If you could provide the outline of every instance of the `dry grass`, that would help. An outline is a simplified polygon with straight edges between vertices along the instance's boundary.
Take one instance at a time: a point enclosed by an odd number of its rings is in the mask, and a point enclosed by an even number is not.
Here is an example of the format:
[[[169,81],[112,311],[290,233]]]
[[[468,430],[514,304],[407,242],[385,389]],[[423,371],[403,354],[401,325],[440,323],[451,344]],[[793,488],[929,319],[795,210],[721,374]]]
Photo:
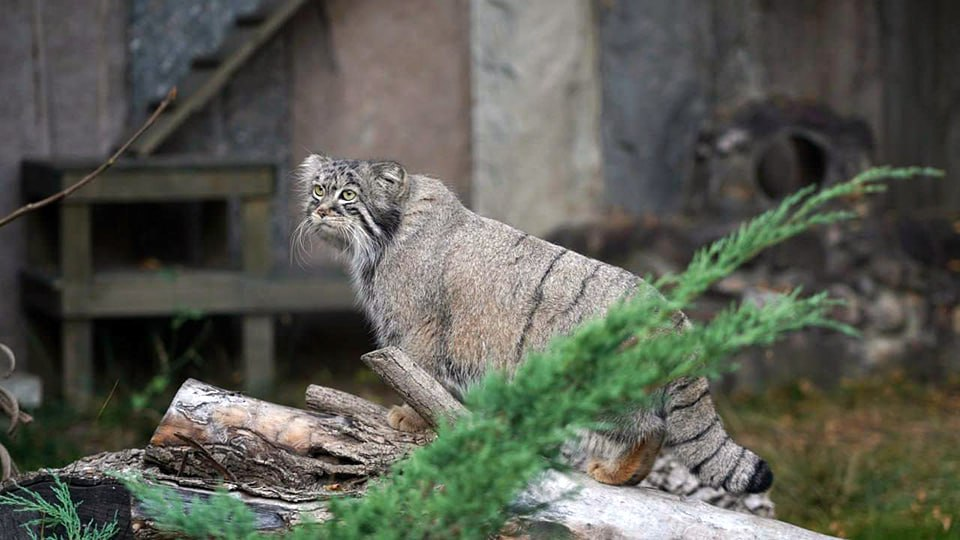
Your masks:
[[[780,519],[832,535],[854,538],[960,538],[960,380],[934,388],[909,382],[896,375],[887,378],[844,383],[836,391],[822,392],[803,382],[759,396],[735,398],[721,406],[729,428],[739,439],[768,458],[777,477],[772,494]]]

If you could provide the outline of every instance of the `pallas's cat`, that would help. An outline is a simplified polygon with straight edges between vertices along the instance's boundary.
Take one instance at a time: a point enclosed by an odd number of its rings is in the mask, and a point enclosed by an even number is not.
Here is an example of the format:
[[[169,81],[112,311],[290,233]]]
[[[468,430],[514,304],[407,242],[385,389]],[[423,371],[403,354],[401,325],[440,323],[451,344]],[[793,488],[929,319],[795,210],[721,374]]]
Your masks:
[[[397,162],[351,160],[312,155],[305,159],[296,173],[304,214],[293,238],[296,249],[307,249],[315,238],[334,246],[344,254],[359,300],[374,327],[380,346],[399,346],[458,398],[489,369],[513,370],[527,351],[543,347],[552,336],[567,333],[589,318],[601,316],[611,304],[649,285],[629,272],[575,253],[468,210],[440,180],[408,173]],[[714,407],[705,378],[680,378],[658,390],[654,407],[617,420],[613,429],[585,433],[573,446],[571,461],[599,481],[612,484],[636,484],[648,474],[661,447],[665,446],[706,483],[733,492],[764,492],[773,482],[767,462],[729,438]],[[402,431],[425,429],[424,421],[406,405],[392,408],[387,421]],[[678,329],[689,324],[681,314],[677,316]]]

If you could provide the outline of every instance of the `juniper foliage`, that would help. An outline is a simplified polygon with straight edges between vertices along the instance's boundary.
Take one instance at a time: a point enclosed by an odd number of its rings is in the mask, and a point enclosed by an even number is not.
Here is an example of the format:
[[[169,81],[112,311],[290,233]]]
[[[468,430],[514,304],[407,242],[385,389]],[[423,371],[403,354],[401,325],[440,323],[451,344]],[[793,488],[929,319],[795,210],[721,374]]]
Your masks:
[[[119,531],[117,520],[98,525],[91,521],[85,524],[81,521],[77,510],[81,502],[73,503],[68,486],[58,477],[53,476],[54,484],[52,491],[55,498],[54,502],[47,501],[37,492],[24,488],[8,493],[0,495],[0,506],[8,506],[13,508],[15,512],[36,512],[40,516],[23,524],[28,536],[34,540],[109,540],[115,537]],[[55,532],[58,528],[62,529],[63,535]]]
[[[358,500],[333,500],[330,506],[335,518],[321,525],[292,531],[294,538],[486,538],[496,533],[510,516],[525,510],[510,507],[519,492],[548,467],[557,466],[561,445],[578,429],[600,426],[596,419],[644,404],[652,389],[680,376],[714,375],[726,367],[722,361],[745,347],[770,344],[787,332],[808,327],[824,327],[855,335],[855,330],[831,319],[828,313],[840,303],[821,293],[805,297],[796,289],[762,305],[747,303],[729,307],[709,322],[680,334],[664,332],[672,313],[690,307],[704,291],[764,249],[814,227],[856,218],[852,211],[824,209],[829,203],[841,198],[884,191],[884,180],[943,174],[932,168],[871,168],[850,181],[817,191],[812,186],[786,198],[780,205],[743,225],[734,233],[698,252],[684,273],[664,276],[652,283],[661,293],[641,294],[610,309],[604,318],[588,322],[571,335],[554,339],[543,352],[532,353],[512,377],[492,372],[464,398],[471,414],[440,428],[437,440],[394,466],[390,474]],[[185,512],[174,506],[157,521],[183,533],[193,517],[182,520],[173,514]],[[142,497],[155,487],[133,483],[130,490]],[[625,349],[621,345],[634,336],[638,344]],[[240,531],[252,537],[252,529]]]

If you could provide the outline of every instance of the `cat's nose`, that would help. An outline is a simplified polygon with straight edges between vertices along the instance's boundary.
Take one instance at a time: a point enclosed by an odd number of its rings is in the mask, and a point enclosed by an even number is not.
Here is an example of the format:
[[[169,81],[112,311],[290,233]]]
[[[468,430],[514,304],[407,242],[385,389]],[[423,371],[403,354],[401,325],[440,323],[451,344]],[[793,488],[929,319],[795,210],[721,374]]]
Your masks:
[[[317,208],[315,212],[318,217],[323,218],[328,216],[332,214],[331,210],[329,207],[321,206]]]

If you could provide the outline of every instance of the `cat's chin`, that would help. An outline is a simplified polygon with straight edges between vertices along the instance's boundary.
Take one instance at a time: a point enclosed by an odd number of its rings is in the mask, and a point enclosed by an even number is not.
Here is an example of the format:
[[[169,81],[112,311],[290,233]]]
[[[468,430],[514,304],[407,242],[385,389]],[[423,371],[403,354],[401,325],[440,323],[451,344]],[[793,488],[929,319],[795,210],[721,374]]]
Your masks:
[[[317,236],[322,243],[339,251],[347,251],[349,247],[348,239],[334,227],[326,226],[318,228]]]

